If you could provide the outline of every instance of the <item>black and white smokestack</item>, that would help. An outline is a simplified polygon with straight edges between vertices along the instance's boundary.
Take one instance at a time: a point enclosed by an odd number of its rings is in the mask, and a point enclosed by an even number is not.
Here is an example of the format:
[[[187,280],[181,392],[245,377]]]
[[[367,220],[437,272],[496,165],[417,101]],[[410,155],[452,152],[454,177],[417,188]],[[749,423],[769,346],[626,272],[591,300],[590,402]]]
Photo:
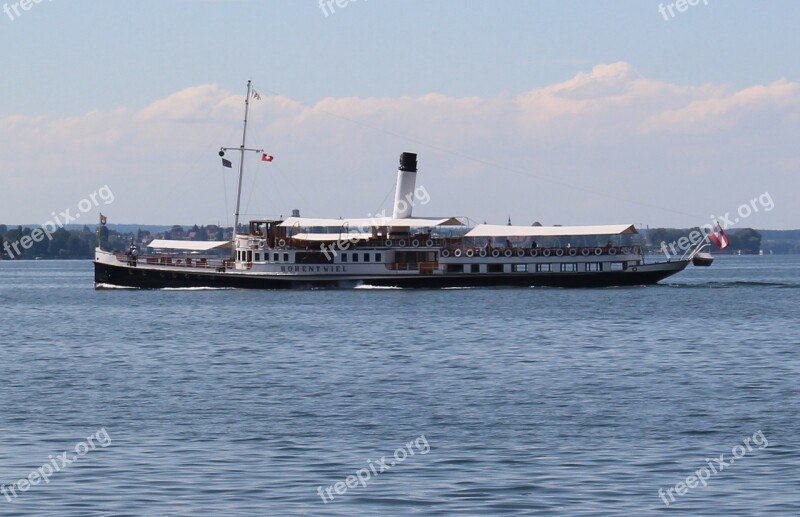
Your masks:
[[[395,193],[395,199],[393,211],[393,219],[405,219],[411,217],[414,203],[415,188],[417,172],[417,154],[413,153],[402,153],[400,159],[400,164],[397,176],[397,181]]]

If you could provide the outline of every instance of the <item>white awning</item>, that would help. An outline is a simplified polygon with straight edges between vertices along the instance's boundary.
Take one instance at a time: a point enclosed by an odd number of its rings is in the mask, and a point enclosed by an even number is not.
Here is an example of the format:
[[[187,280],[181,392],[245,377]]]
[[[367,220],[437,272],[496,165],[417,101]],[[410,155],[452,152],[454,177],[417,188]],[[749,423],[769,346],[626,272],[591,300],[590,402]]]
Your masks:
[[[638,233],[633,225],[572,226],[519,226],[497,225],[480,224],[466,234],[466,237],[546,237],[569,236],[602,236],[634,234]]]
[[[385,226],[392,227],[428,227],[428,228],[440,226],[464,226],[464,223],[456,218],[418,218],[394,219],[387,217],[363,218],[339,219],[305,218],[303,217],[290,217],[280,224],[281,227],[296,227],[300,228],[313,227],[338,228],[342,227],[351,229],[379,227]]]
[[[189,241],[173,240],[155,239],[147,245],[148,248],[161,249],[169,249],[204,252],[212,250],[231,246],[231,242],[227,241]]]
[[[291,236],[291,238],[295,240],[319,242],[330,242],[354,240],[363,240],[370,239],[373,235],[370,233],[363,233],[355,232],[349,233],[344,231],[340,234],[330,233],[299,233]]]

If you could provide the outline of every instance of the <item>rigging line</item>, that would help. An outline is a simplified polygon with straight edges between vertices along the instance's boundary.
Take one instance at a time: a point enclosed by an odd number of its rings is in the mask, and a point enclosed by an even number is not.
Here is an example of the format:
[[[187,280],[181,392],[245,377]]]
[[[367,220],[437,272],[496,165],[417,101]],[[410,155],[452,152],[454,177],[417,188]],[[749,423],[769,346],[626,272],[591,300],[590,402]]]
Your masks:
[[[385,204],[388,198],[393,194],[396,189],[396,186],[393,186],[388,192],[387,194],[378,206],[378,209],[385,208]],[[388,217],[392,217],[394,212],[393,213],[394,207],[394,202],[391,207],[392,211],[388,214]],[[378,212],[372,215],[377,215],[380,213]]]
[[[258,175],[259,174],[255,173],[251,175],[253,177],[251,182],[250,189],[247,202],[245,206],[245,212],[249,212],[251,203],[257,180]],[[247,163],[248,167],[251,164]]]
[[[308,198],[304,194],[304,189],[298,188],[295,182],[292,174],[284,174],[279,180],[287,185],[292,193],[293,199],[287,200],[298,206],[304,206],[309,207],[313,205],[308,202]],[[268,129],[259,130],[259,125],[254,123],[257,119],[263,121],[263,117],[259,119],[258,110],[254,110],[251,119],[255,127],[253,130],[261,142],[270,141]],[[280,168],[276,171],[274,162],[267,164],[268,174],[272,174],[272,179],[275,180],[279,175]],[[264,152],[272,155],[275,151],[270,151],[268,147],[264,147]],[[273,188],[278,181],[272,181],[269,185]],[[268,209],[261,215],[266,215],[270,209]],[[280,160],[280,155],[275,157]],[[261,91],[269,91],[266,88]]]
[[[705,219],[701,216],[650,203],[646,203],[638,200],[616,194],[612,194],[591,189],[520,169],[496,163],[460,152],[440,144],[424,142],[402,134],[334,113],[318,108],[314,108],[322,113],[375,131],[381,132],[412,143],[471,161],[523,176],[535,178],[543,181],[591,194],[598,195],[646,207],[695,218]],[[291,98],[269,89],[264,89],[272,94],[291,99]]]

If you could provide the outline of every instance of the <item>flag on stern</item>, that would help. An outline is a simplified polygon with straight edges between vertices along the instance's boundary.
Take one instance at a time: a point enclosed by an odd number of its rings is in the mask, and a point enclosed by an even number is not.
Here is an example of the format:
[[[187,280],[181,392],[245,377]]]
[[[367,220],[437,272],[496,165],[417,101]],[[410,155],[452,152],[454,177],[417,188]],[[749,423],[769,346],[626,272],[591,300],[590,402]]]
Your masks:
[[[727,235],[722,228],[718,222],[717,224],[717,231],[709,235],[709,239],[717,245],[720,250],[726,248],[729,244],[729,239]]]
[[[222,158],[222,163],[223,167],[230,168],[232,168],[232,163],[231,161],[224,158]]]
[[[267,162],[271,162],[274,160],[274,156],[264,153],[262,153],[262,156],[261,161]]]

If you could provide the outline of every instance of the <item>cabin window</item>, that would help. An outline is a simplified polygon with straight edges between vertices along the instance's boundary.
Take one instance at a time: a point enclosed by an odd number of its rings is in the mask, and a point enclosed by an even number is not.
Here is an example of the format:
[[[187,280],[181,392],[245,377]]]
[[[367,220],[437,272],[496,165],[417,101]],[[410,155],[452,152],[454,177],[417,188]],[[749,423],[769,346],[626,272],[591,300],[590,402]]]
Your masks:
[[[369,253],[365,253],[363,257],[363,261],[366,262],[370,262],[370,255]]]
[[[466,265],[456,264],[447,264],[447,273],[460,273],[464,272]]]
[[[512,267],[512,271],[515,272],[527,272],[528,268],[527,264],[514,264]]]
[[[283,256],[283,261],[285,262],[289,262],[289,255],[288,253],[284,253]]]
[[[623,271],[624,269],[624,263],[620,262],[612,262],[611,265],[611,271]]]
[[[256,252],[255,255],[254,261],[256,262],[260,262],[261,258],[261,257],[260,253]]]
[[[471,264],[470,267],[470,272],[473,273],[479,273],[480,269],[480,265],[478,264]]]
[[[601,271],[601,263],[587,263],[586,266],[586,271],[589,272],[597,272]]]
[[[309,252],[299,252],[295,253],[295,264],[328,264],[333,263],[333,256],[320,251],[313,251]]]
[[[348,261],[348,256],[346,253],[342,253],[341,255],[340,262],[345,263]]]
[[[382,260],[382,254],[380,253],[376,253],[375,258],[375,262],[381,262]]]
[[[503,268],[503,264],[489,264],[487,270],[488,273],[502,273],[504,272]]]
[[[562,264],[561,265],[561,272],[577,272],[578,270],[578,264],[576,263],[564,263]]]
[[[551,272],[551,265],[549,264],[537,264],[536,267],[536,272],[544,272],[546,273]]]
[[[353,253],[352,260],[354,263],[358,262],[358,253]]]
[[[279,260],[279,255],[278,253],[274,253],[273,256],[273,262],[278,262]]]
[[[253,252],[251,251],[247,251],[247,262],[252,262],[253,258]]]

